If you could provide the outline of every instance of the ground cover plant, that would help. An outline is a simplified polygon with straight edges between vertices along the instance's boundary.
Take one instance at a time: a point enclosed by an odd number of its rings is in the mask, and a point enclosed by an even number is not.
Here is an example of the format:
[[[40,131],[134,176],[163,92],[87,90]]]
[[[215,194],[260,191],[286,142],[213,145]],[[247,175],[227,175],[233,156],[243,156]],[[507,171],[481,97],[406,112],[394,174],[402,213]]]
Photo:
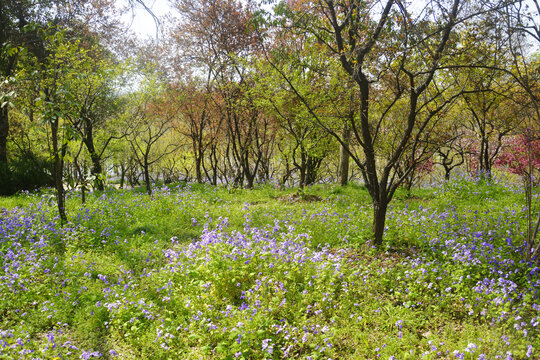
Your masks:
[[[540,357],[540,268],[524,260],[525,218],[524,195],[520,187],[460,177],[427,189],[399,192],[389,209],[384,247],[375,249],[371,242],[371,208],[366,188],[355,186],[316,185],[301,192],[266,185],[249,191],[193,184],[179,184],[157,187],[151,197],[138,189],[93,192],[82,206],[79,193],[68,193],[68,223],[61,226],[51,194],[46,191],[0,199],[0,315],[0,359],[114,359],[420,359],[531,359]],[[539,211],[538,188],[534,193],[534,211]]]

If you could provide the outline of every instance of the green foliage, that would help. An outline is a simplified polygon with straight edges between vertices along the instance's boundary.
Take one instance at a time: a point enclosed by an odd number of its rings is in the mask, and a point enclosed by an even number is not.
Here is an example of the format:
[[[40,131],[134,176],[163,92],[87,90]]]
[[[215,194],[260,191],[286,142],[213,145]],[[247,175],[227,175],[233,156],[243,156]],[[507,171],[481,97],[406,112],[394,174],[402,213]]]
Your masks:
[[[0,195],[11,195],[15,193],[13,183],[12,175],[11,170],[8,165],[7,163],[0,163]]]
[[[32,191],[40,188],[52,186],[51,165],[49,162],[42,159],[31,157],[22,158],[16,159],[8,164],[0,163],[0,195],[11,195],[21,191]]]

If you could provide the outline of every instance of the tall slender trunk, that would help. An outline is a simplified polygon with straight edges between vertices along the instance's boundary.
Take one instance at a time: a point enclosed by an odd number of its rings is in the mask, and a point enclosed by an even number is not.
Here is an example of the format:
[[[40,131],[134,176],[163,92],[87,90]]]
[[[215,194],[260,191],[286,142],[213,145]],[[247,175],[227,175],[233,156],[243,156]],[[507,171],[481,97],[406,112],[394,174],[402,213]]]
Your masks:
[[[202,164],[202,159],[200,155],[196,153],[195,154],[196,158],[195,161],[196,179],[197,183],[203,183],[202,176],[202,170],[201,172]]]
[[[485,176],[484,174],[485,179],[490,180],[491,180],[491,163],[489,153],[489,145],[487,141],[486,142],[486,143],[484,151],[484,168]]]
[[[481,130],[480,149],[478,156],[479,168],[480,177],[485,180],[491,180],[491,163],[489,157],[489,141],[486,134],[485,134],[484,130]]]
[[[51,134],[54,157],[54,176],[55,186],[57,194],[57,204],[60,218],[63,223],[67,222],[67,216],[65,210],[65,192],[63,186],[63,161],[65,153],[67,149],[67,145],[62,145],[62,149],[59,148],[58,141],[59,119],[57,118],[50,122],[51,128]]]
[[[347,123],[344,123],[342,134],[343,143],[340,147],[339,173],[339,177],[340,185],[344,186],[348,184],[349,170],[349,152],[347,151],[349,144],[350,133],[350,129]]]
[[[123,162],[120,165],[121,176],[120,181],[120,188],[123,189],[124,187],[125,178],[126,172],[126,167]]]
[[[0,162],[7,163],[8,157],[7,145],[9,133],[9,104],[5,104],[4,106],[0,106]],[[15,66],[17,62],[18,56],[16,55],[10,55],[12,56],[2,57],[2,77],[5,79],[9,78],[12,74]],[[9,37],[8,33],[7,28],[0,31],[0,45],[7,41],[9,44]]]
[[[103,168],[101,164],[101,160],[95,148],[93,138],[93,126],[90,120],[86,119],[84,120],[85,126],[85,135],[83,140],[90,155],[91,160],[92,164],[91,172],[94,177],[94,184],[98,191],[104,191],[104,183],[102,178]]]
[[[285,160],[285,169],[280,182],[280,186],[285,186],[286,182],[287,182],[291,175],[291,171],[289,161],[286,157]]]
[[[78,180],[81,185],[81,203],[85,205],[86,199],[86,186],[87,186],[85,173],[85,169],[81,169],[81,165],[80,167],[76,158],[74,162],[74,163],[76,174],[79,180]]]
[[[7,152],[7,141],[9,133],[9,124],[8,109],[7,105],[0,108],[0,162],[7,163],[8,159]]]
[[[152,195],[151,182],[150,176],[149,173],[149,166],[150,166],[148,162],[148,154],[145,154],[144,161],[144,177],[146,189],[146,191],[148,195]]]
[[[258,172],[258,170],[260,163],[260,158],[255,160],[255,164],[253,169],[250,168],[248,154],[247,152],[243,163],[244,165],[244,172],[247,184],[246,185],[247,189],[252,189],[254,186],[255,179]]]
[[[86,200],[86,183],[83,183],[82,187],[81,188],[81,203],[84,204],[85,204]]]
[[[382,184],[379,183],[379,177],[377,173],[377,166],[373,141],[369,121],[369,82],[364,74],[358,73],[355,78],[360,88],[360,114],[361,136],[364,143],[363,148],[365,159],[365,168],[363,175],[365,184],[373,201],[373,209],[374,213],[372,230],[374,238],[374,245],[381,246],[383,241],[385,223],[388,204],[388,190],[386,187],[386,183]]]
[[[301,151],[300,152],[301,158],[300,165],[295,164],[298,168],[300,173],[299,178],[299,186],[300,188],[304,188],[306,181],[306,156],[305,151],[303,147],[301,147]]]

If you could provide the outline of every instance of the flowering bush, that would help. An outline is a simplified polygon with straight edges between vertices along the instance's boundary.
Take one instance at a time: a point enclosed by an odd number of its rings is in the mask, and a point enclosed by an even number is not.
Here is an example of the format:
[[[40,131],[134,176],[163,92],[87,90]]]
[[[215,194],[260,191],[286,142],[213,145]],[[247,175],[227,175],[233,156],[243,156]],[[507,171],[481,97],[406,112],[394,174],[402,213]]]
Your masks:
[[[513,138],[511,143],[499,157],[497,158],[496,165],[508,168],[509,171],[515,174],[523,176],[529,173],[529,165],[535,170],[540,169],[540,139],[534,139],[530,134],[523,134]]]

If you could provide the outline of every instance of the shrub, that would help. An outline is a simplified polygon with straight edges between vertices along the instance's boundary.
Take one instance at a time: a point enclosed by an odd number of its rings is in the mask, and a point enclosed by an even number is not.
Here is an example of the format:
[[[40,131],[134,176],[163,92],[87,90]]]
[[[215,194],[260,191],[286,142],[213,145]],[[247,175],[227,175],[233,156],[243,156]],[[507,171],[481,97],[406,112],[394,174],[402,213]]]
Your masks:
[[[0,195],[11,195],[23,190],[31,191],[43,187],[53,186],[52,169],[51,163],[45,160],[34,157],[26,157],[17,159],[7,164],[0,164]]]

